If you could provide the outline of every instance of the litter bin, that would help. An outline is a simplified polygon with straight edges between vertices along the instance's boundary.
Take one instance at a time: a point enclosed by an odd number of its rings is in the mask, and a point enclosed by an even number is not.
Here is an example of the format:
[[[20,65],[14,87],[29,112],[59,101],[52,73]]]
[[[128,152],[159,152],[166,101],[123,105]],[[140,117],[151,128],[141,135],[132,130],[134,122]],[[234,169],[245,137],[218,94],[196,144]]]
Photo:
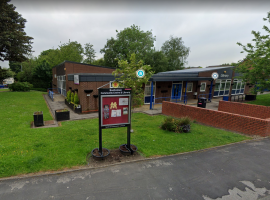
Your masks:
[[[229,101],[229,96],[223,96],[223,101]]]
[[[203,97],[199,97],[198,100],[197,107],[199,107],[206,108],[206,104],[207,98]]]

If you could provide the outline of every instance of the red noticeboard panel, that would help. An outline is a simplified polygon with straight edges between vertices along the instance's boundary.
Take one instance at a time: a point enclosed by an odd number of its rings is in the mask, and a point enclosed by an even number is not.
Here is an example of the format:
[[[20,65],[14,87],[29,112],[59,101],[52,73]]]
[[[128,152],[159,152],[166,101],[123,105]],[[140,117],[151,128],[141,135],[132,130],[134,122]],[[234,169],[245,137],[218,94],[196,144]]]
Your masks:
[[[126,96],[124,95],[122,96],[114,96],[116,97],[111,96],[107,96],[101,97],[102,99],[101,108],[102,106],[101,125],[103,126],[121,124],[126,124],[130,123],[129,119],[130,113],[130,107],[129,103],[130,101],[130,96]]]

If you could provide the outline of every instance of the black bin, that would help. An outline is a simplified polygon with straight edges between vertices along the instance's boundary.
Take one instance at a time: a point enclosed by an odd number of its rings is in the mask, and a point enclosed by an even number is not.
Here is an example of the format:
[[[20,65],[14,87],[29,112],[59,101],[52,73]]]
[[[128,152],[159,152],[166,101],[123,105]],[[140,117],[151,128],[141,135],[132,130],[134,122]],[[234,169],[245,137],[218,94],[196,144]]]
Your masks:
[[[203,97],[199,97],[198,100],[197,107],[199,107],[206,108],[206,104],[207,98]]]

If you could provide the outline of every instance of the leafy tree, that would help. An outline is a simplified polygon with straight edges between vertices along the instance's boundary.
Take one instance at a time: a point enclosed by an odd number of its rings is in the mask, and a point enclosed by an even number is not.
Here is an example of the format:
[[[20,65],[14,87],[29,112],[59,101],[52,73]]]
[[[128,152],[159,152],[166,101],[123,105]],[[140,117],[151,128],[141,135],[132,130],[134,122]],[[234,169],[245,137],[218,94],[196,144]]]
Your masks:
[[[36,67],[34,68],[33,73],[32,80],[33,78],[33,84],[35,88],[49,88],[51,86],[52,76],[52,72],[51,68],[46,60],[44,60],[39,63],[38,63]]]
[[[95,53],[96,53],[94,49],[93,50],[93,45],[89,43],[86,43],[84,47],[84,55],[86,56],[86,60],[85,58],[84,63],[91,64],[93,64],[94,60],[95,56],[96,58]]]
[[[270,35],[270,30],[265,24],[262,28],[266,31],[267,35],[262,35],[260,32],[252,31],[252,33],[254,36],[253,43],[247,43],[247,45],[243,45],[241,42],[236,43],[244,49],[241,53],[247,53],[246,57],[243,61],[239,61],[236,70],[242,74],[241,77],[246,83],[250,83],[252,85],[258,85],[258,91],[262,92],[266,89],[270,89]],[[270,12],[268,12],[266,18],[263,18],[264,21],[270,22]],[[256,86],[252,91],[256,94],[257,90]]]
[[[69,39],[69,42],[67,43],[65,43],[59,46],[60,53],[59,54],[61,62],[65,61],[65,60],[77,62],[82,62],[83,60],[83,54],[84,50],[81,45],[81,44],[76,41],[72,42],[71,43]],[[59,62],[58,64],[60,64]]]
[[[118,68],[113,72],[111,73],[117,77],[116,79],[119,83],[120,87],[131,88],[132,90],[132,107],[142,105],[143,103],[144,92],[142,88],[143,84],[147,83],[150,77],[152,76],[153,72],[150,66],[148,65],[144,65],[142,60],[138,61],[137,61],[135,52],[129,57],[130,63],[126,60],[121,60],[120,59]],[[145,72],[145,76],[142,78],[138,78],[136,75],[136,71],[140,69],[143,69]]]
[[[34,68],[37,66],[37,59],[35,58],[29,58],[27,61],[23,62],[22,63],[22,72],[20,72],[18,73],[16,79],[17,77],[18,81],[23,82],[27,82],[32,83],[33,79],[32,80]]]
[[[169,71],[183,69],[185,64],[188,62],[186,60],[188,56],[191,48],[184,46],[184,43],[181,37],[176,37],[170,36],[170,39],[166,41],[165,42],[161,48],[161,50],[166,56],[168,60],[168,69]]]
[[[130,27],[126,28],[123,30],[119,32],[116,30],[117,34],[115,40],[114,38],[108,39],[106,44],[104,48],[99,51],[102,53],[104,53],[104,57],[105,65],[111,67],[115,67],[115,69],[118,65],[118,60],[126,60],[130,59],[131,55],[131,54],[135,53],[137,61],[142,60],[144,60],[146,53],[151,50],[151,49],[154,45],[154,41],[156,40],[152,33],[152,31],[148,31],[144,32],[145,31],[140,30],[140,27],[133,25]]]
[[[32,41],[32,37],[27,36],[24,30],[26,21],[19,13],[15,11],[16,7],[12,4],[9,4],[10,0],[0,0],[0,14],[1,12],[0,19],[0,60],[2,61],[6,60],[13,61],[17,61],[19,62],[27,60],[26,55],[31,52],[32,46],[31,47]]]
[[[15,73],[8,68],[3,68],[3,70],[0,66],[0,83],[2,84],[4,79],[14,77]]]
[[[95,61],[91,64],[101,66],[105,66],[105,63],[104,58],[99,58],[101,59],[93,60]]]
[[[20,62],[10,61],[9,62],[9,67],[12,71],[16,73],[16,74],[21,71],[21,63]]]
[[[145,64],[150,65],[155,73],[161,72],[168,71],[168,60],[167,58],[162,51],[155,51],[155,49],[153,49],[146,54],[145,59]]]

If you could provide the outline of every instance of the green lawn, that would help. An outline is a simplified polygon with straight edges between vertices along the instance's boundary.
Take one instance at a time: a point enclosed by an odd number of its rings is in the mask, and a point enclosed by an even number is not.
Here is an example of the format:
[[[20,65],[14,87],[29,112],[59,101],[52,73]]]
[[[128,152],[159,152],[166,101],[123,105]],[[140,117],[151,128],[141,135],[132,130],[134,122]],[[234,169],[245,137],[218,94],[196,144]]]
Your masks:
[[[86,156],[93,149],[98,147],[98,119],[94,119],[71,121],[62,122],[62,127],[30,129],[30,122],[33,121],[33,112],[38,111],[43,111],[44,115],[44,120],[52,120],[41,92],[2,92],[0,95],[0,125],[1,129],[0,134],[0,177],[4,177],[26,173],[67,168],[86,164]],[[192,124],[192,129],[191,133],[183,133],[181,134],[173,133],[159,129],[159,125],[164,118],[162,115],[150,116],[140,113],[135,113],[132,117],[132,127],[134,131],[131,136],[131,143],[136,145],[141,153],[147,157],[157,155],[166,155],[202,149],[210,147],[217,146],[249,139],[249,137],[197,124]],[[117,149],[122,144],[126,143],[126,128],[115,128],[103,130],[103,147],[110,149]]]
[[[257,95],[256,99],[255,101],[245,102],[249,104],[261,105],[266,106],[270,106],[270,94],[263,94],[261,95]]]
[[[11,91],[8,89],[0,89],[0,93],[2,91]]]

